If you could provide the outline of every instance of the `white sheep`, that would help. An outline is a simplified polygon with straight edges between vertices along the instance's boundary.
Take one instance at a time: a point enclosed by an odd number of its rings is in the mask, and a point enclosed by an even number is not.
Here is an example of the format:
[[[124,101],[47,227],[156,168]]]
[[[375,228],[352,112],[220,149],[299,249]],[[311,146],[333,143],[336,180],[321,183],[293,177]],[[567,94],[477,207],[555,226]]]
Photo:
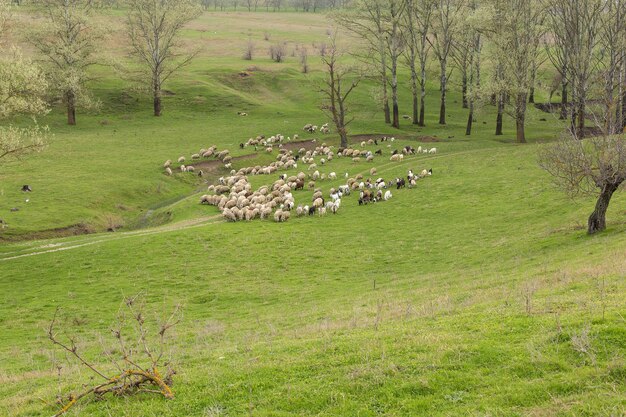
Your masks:
[[[386,201],[387,201],[392,198],[392,194],[390,190],[387,190],[384,195],[383,199]]]
[[[427,152],[430,154],[436,154],[437,152],[437,148],[432,148]]]
[[[172,175],[172,171],[170,167],[169,166],[165,168],[165,173],[170,176]]]
[[[185,162],[185,158],[184,156],[180,156],[178,159],[178,163],[182,163]]]
[[[328,179],[331,180],[336,180],[337,178],[337,176],[335,172],[332,172],[328,174]]]

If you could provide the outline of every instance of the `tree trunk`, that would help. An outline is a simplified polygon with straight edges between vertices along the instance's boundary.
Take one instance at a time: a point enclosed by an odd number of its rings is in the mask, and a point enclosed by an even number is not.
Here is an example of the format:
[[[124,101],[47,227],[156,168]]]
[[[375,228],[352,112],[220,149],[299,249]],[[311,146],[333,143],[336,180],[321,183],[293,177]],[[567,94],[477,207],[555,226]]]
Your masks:
[[[439,121],[439,125],[446,125],[446,102],[447,76],[446,72],[447,66],[446,60],[441,60],[441,99]]]
[[[470,109],[467,122],[466,129],[466,136],[470,136],[471,135],[473,120],[473,103],[470,102],[469,107]]]
[[[397,95],[398,94],[394,93],[395,98],[394,96],[393,103],[393,118],[392,127],[398,129],[400,128],[399,121],[399,111],[397,99]]]
[[[69,90],[66,94],[67,116],[67,121],[68,125],[76,125],[76,104],[75,102],[76,100],[74,92],[70,91]]]
[[[425,107],[426,85],[426,70],[424,62],[421,66],[420,92],[420,103],[419,126],[424,127],[425,125]],[[626,95],[625,98],[626,101]]]
[[[596,203],[595,209],[588,219],[588,234],[593,234],[597,232],[604,231],[606,228],[606,213],[612,196],[621,183],[610,183],[604,185]]]
[[[384,45],[381,43],[385,41],[381,39],[380,51],[381,55],[381,76],[382,88],[383,98],[382,96],[384,115],[385,119],[385,123],[390,124],[391,120],[390,109],[388,101],[388,91],[387,86],[388,82],[387,75],[386,54]]]
[[[561,107],[560,120],[566,120],[567,118],[568,95],[568,86],[566,81],[562,81],[562,88]]]
[[[161,104],[161,91],[159,87],[155,86],[153,92],[153,100],[154,116],[158,117],[161,116],[162,105]]]
[[[621,110],[622,114],[622,131],[626,131],[626,89],[624,90],[622,94],[621,101],[622,99],[622,106]],[[626,69],[626,64],[625,67]]]
[[[345,148],[349,147],[348,146],[348,143],[347,132],[344,126],[343,128],[339,129],[340,139],[340,147]]]
[[[586,111],[585,104],[585,97],[581,97],[579,104],[577,115],[578,116],[577,125],[578,134],[581,139],[584,137],[585,133],[585,115]]]
[[[528,98],[528,103],[533,104],[535,103],[535,87],[537,71],[537,66],[536,57],[533,61],[532,65],[531,74],[530,86]]]
[[[526,93],[520,92],[516,99],[517,103],[516,108],[516,141],[519,143],[526,143],[525,134],[525,123],[526,103],[527,97]]]
[[[497,108],[498,106],[496,125],[496,130],[495,134],[499,136],[499,135],[503,135],[503,124],[504,102],[504,98],[502,93],[498,93],[497,96]]]
[[[418,117],[418,98],[417,79],[417,75],[415,65],[414,58],[413,56],[411,64],[411,81],[412,103],[412,124],[419,124]]]
[[[467,71],[463,69],[462,80],[462,108],[464,108],[465,109],[469,107],[467,95],[468,87],[468,82]]]
[[[391,82],[392,94],[393,116],[392,127],[398,129],[400,128],[399,121],[398,93],[397,69],[397,58],[393,58],[392,61],[392,84]]]

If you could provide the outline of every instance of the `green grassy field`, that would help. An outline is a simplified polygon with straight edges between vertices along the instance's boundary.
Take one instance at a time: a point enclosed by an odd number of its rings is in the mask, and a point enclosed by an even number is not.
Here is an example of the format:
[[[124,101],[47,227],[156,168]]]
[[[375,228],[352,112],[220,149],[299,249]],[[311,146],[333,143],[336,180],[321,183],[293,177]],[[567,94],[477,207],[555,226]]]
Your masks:
[[[151,394],[78,403],[67,415],[100,416],[626,416],[626,196],[618,192],[608,212],[608,231],[589,238],[583,225],[594,203],[591,199],[572,201],[555,189],[536,162],[543,143],[552,140],[563,128],[552,116],[532,109],[528,115],[528,145],[515,145],[511,120],[507,119],[504,137],[493,136],[493,108],[481,109],[472,137],[463,136],[466,115],[455,87],[449,97],[449,126],[437,127],[438,101],[434,82],[428,104],[428,127],[419,129],[404,121],[400,132],[386,127],[373,101],[374,83],[365,82],[354,97],[352,134],[388,134],[400,138],[372,163],[335,159],[320,170],[366,175],[373,166],[385,179],[405,175],[408,169],[432,168],[434,173],[411,190],[394,190],[391,201],[360,207],[355,195],[345,198],[337,216],[294,218],[282,224],[266,221],[224,223],[217,208],[197,204],[207,185],[191,174],[163,175],[162,162],[214,144],[239,156],[254,152],[237,146],[254,135],[279,133],[338,144],[337,137],[304,134],[302,125],[327,121],[319,109],[319,62],[307,77],[300,73],[296,56],[281,64],[270,63],[262,33],[269,27],[272,39],[311,45],[324,42],[329,21],[324,16],[287,13],[206,13],[185,32],[185,40],[203,42],[202,55],[166,88],[175,94],[165,98],[163,118],[151,117],[149,99],[134,93],[102,67],[93,88],[102,102],[101,112],[78,115],[78,127],[65,127],[62,109],[56,109],[44,120],[55,134],[44,153],[0,166],[0,217],[10,226],[0,231],[0,416],[50,416],[58,409],[45,403],[93,381],[87,372],[74,363],[57,372],[50,358],[64,359],[64,354],[47,342],[45,328],[58,305],[68,333],[77,333],[81,347],[98,365],[111,369],[103,353],[112,342],[108,334],[123,296],[144,293],[148,317],[163,316],[178,302],[184,306],[184,319],[175,329],[170,351],[178,373],[174,380],[174,401]],[[422,136],[436,137],[437,154],[412,156],[399,163],[389,162],[389,150],[408,144],[418,147]],[[249,36],[258,44],[259,56],[251,62],[240,59]],[[270,161],[274,156],[262,153],[234,164],[235,168]],[[408,85],[402,84],[402,113],[410,114]],[[274,181],[274,175],[251,177],[254,187]],[[297,191],[296,204],[310,203],[311,191]],[[19,191],[22,184],[30,184],[34,191],[26,196]],[[317,183],[326,191],[342,181]],[[227,172],[220,168],[209,175],[211,181]],[[99,233],[68,236],[78,229]],[[112,223],[120,227],[115,233],[104,232]],[[248,78],[237,75],[255,65]],[[106,53],[122,54],[116,47]]]

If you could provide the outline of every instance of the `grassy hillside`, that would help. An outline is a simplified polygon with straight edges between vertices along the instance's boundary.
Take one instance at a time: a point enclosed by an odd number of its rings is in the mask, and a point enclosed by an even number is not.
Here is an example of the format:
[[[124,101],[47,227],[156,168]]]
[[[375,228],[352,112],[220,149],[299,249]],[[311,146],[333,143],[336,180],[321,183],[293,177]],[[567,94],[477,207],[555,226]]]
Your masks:
[[[202,39],[208,50],[169,85],[163,118],[151,117],[149,100],[129,90],[104,69],[94,88],[104,104],[99,114],[80,114],[77,128],[64,127],[62,110],[56,109],[46,120],[56,135],[44,153],[0,167],[0,215],[8,224],[0,249],[0,416],[49,416],[57,410],[43,402],[93,381],[78,365],[64,366],[59,376],[50,359],[64,356],[46,340],[45,327],[59,305],[66,332],[77,334],[85,351],[105,369],[110,330],[123,296],[144,293],[149,317],[164,315],[176,302],[184,305],[184,318],[172,341],[176,398],[170,402],[151,394],[78,404],[69,416],[417,416],[597,416],[626,415],[625,196],[618,192],[608,212],[609,228],[605,233],[588,238],[583,225],[594,201],[571,201],[554,189],[536,163],[541,144],[557,136],[562,126],[550,116],[531,109],[529,116],[529,145],[514,145],[510,119],[504,137],[493,137],[493,108],[482,109],[472,137],[463,136],[466,112],[460,108],[460,96],[451,91],[449,126],[436,126],[437,104],[436,85],[431,85],[427,127],[419,130],[405,122],[400,132],[386,127],[372,102],[373,83],[365,83],[355,97],[353,134],[390,134],[399,140],[368,147],[386,152],[370,164],[336,158],[320,170],[339,173],[340,180],[318,182],[325,192],[349,174],[368,173],[373,166],[384,179],[406,175],[407,169],[433,168],[434,175],[420,181],[415,189],[394,190],[391,201],[358,207],[356,195],[346,197],[338,215],[297,218],[281,224],[265,221],[223,223],[216,208],[197,204],[206,184],[191,174],[162,175],[162,162],[214,144],[242,156],[254,151],[237,147],[251,135],[280,133],[337,144],[337,137],[304,134],[304,123],[325,123],[315,85],[321,74],[301,75],[295,57],[280,65],[264,57],[247,62],[239,58],[250,32],[260,45],[267,26],[275,37],[301,42],[323,42],[328,21],[320,15],[207,13],[186,32],[187,40]],[[399,163],[389,162],[389,151],[404,145],[438,147],[437,155],[415,155]],[[70,226],[102,232],[111,222],[122,226],[117,232],[65,237]],[[263,152],[234,164],[235,168],[273,159]],[[310,203],[311,191],[297,191],[295,203]],[[409,93],[403,85],[401,111],[409,113]],[[273,181],[275,176],[250,178],[255,187]],[[35,191],[25,197],[18,189],[28,183]],[[434,137],[438,142],[421,143],[422,136]],[[238,73],[255,65],[249,78]],[[226,173],[216,169],[208,180]]]

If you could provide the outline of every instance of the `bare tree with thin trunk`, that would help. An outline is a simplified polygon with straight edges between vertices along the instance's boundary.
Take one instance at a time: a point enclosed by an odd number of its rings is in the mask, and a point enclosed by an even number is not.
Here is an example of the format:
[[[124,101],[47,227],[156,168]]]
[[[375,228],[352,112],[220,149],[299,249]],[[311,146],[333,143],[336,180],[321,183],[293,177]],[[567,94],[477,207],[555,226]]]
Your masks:
[[[41,29],[35,31],[28,36],[35,47],[44,57],[47,64],[48,75],[51,81],[51,86],[61,95],[67,111],[67,124],[76,125],[76,107],[90,108],[97,105],[86,88],[86,84],[89,79],[88,68],[98,63],[96,55],[96,50],[103,37],[103,32],[95,27],[90,20],[92,2],[85,0],[44,0],[42,3],[45,21]]]
[[[544,32],[541,22],[544,11],[540,0],[492,0],[492,11],[489,16],[493,24],[488,24],[484,32],[488,36],[498,63],[498,88],[496,92],[499,96],[498,101],[499,109],[506,111],[507,107],[503,96],[511,97],[510,114],[516,122],[516,142],[525,144],[525,122],[528,98],[532,85],[532,70],[537,54],[536,49]]]
[[[601,62],[602,72],[604,79],[604,117],[605,129],[610,133],[617,133],[623,130],[624,122],[622,118],[623,113],[622,102],[624,87],[623,71],[624,61],[626,57],[626,0],[611,0],[606,2],[600,31],[600,47],[604,52],[604,58]]]
[[[540,161],[540,166],[552,175],[556,184],[562,189],[572,196],[584,195],[597,197],[595,208],[588,220],[587,231],[589,235],[606,229],[606,215],[611,199],[614,194],[626,180],[626,138],[623,134],[619,135],[612,135],[604,134],[584,140],[577,137],[574,129],[573,134],[565,136],[555,144],[549,145],[541,150]]]
[[[435,0],[406,0],[406,11],[403,26],[404,37],[406,44],[405,54],[407,63],[411,73],[411,88],[413,100],[413,124],[425,127],[426,70],[429,51],[431,46],[428,40],[428,36],[432,17],[434,9]],[[418,102],[418,80],[419,82],[419,105]],[[417,66],[419,60],[419,75]]]
[[[344,148],[348,146],[347,127],[353,119],[347,117],[349,110],[347,105],[347,101],[350,95],[359,84],[361,77],[353,67],[341,65],[339,61],[341,54],[337,47],[337,34],[336,31],[331,35],[331,42],[327,54],[321,58],[325,69],[325,78],[322,86],[320,90],[324,98],[322,109],[329,114],[340,136],[340,146]]]
[[[456,68],[460,72],[461,78],[462,108],[469,108],[468,93],[468,86],[472,63],[472,56],[475,45],[475,40],[476,30],[472,23],[472,19],[467,18],[460,26],[458,32],[453,41],[451,56]],[[468,1],[468,15],[475,10],[476,6],[474,1]]]
[[[432,37],[428,38],[431,43],[434,53],[439,62],[440,68],[440,86],[441,94],[440,107],[439,124],[446,125],[446,99],[448,79],[448,68],[450,56],[452,52],[453,43],[464,17],[466,0],[437,0],[435,4],[435,10],[431,25],[432,31]]]
[[[180,32],[185,25],[197,17],[201,10],[195,0],[127,0],[128,9],[127,25],[132,57],[136,60],[140,67],[140,71],[133,78],[138,82],[146,86],[152,92],[154,116],[160,116],[162,111],[162,85],[176,72],[191,61],[196,55],[198,51],[188,52],[183,51],[180,44]]]
[[[469,51],[469,71],[467,83],[467,92],[466,90],[468,105],[468,117],[466,125],[466,136],[471,135],[474,119],[474,115],[476,104],[476,99],[481,87],[481,57],[483,41],[480,31],[473,25],[468,25],[470,33],[470,41],[466,44]],[[469,8],[472,14],[476,13],[477,5],[475,1],[470,1]]]
[[[387,25],[387,34],[385,38],[389,55],[390,71],[390,85],[392,92],[392,127],[399,128],[398,80],[398,62],[404,50],[404,41],[401,31],[401,24],[406,8],[405,0],[387,0],[388,7],[385,14],[385,18]]]
[[[365,40],[368,47],[365,53],[353,53],[360,60],[373,64],[377,69],[382,95],[381,99],[385,119],[385,123],[391,123],[391,116],[388,93],[389,78],[388,73],[388,54],[386,46],[386,38],[387,34],[384,16],[387,6],[387,0],[356,0],[353,4],[351,10],[343,10],[336,13],[332,16],[338,24],[359,37]]]
[[[551,60],[557,69],[561,69],[561,73],[565,82],[570,85],[572,94],[571,119],[572,126],[576,126],[577,136],[583,137],[585,132],[586,108],[588,96],[591,86],[591,80],[600,62],[600,55],[597,47],[600,40],[600,32],[604,10],[603,0],[552,0],[547,10],[549,24],[552,29],[552,37],[553,44],[546,49]]]

